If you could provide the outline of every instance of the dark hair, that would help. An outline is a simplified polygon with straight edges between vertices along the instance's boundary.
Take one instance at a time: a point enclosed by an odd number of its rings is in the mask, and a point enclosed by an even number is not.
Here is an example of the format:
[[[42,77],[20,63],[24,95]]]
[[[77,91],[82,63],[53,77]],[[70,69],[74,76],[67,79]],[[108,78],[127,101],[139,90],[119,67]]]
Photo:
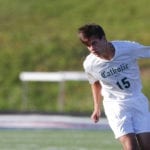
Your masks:
[[[86,24],[83,26],[81,26],[78,30],[79,36],[80,34],[80,39],[81,41],[86,38],[91,38],[92,36],[96,37],[100,39],[104,36],[105,36],[105,33],[102,27],[99,25],[92,23],[94,24]]]

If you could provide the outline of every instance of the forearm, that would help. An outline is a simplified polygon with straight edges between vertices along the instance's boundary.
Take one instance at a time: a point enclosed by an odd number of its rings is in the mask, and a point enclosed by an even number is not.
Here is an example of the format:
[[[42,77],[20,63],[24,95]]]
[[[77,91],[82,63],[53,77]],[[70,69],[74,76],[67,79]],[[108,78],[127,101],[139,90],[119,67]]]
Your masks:
[[[94,105],[94,110],[100,110],[101,108],[102,101],[101,90],[101,86],[99,82],[98,81],[96,82],[95,83],[91,85],[92,92]]]
[[[95,82],[95,83],[91,85],[93,97],[94,105],[94,110],[91,116],[91,118],[95,123],[98,122],[101,115],[101,105],[102,101],[101,90],[101,86],[99,82]]]

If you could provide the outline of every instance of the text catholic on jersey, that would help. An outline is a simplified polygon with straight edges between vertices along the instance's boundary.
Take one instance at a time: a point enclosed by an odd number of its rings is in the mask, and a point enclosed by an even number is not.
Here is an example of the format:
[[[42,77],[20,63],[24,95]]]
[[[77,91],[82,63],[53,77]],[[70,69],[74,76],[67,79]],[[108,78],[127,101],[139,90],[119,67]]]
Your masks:
[[[125,70],[129,69],[128,66],[128,64],[122,64],[117,67],[118,68],[113,68],[113,67],[110,69],[103,71],[101,74],[102,77],[105,78],[112,76],[124,71]]]

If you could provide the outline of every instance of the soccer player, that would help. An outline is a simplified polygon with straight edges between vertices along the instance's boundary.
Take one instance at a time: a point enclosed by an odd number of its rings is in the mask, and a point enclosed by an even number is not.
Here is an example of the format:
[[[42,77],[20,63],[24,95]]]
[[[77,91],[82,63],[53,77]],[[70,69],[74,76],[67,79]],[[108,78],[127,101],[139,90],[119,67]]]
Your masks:
[[[115,134],[115,138],[120,141],[122,145],[124,150],[150,150],[150,114],[148,106],[148,100],[141,91],[142,87],[141,82],[139,68],[137,62],[138,58],[150,58],[150,46],[145,46],[135,42],[125,41],[108,41],[106,37],[105,33],[103,29],[100,25],[94,24],[86,24],[79,28],[78,31],[79,38],[89,51],[89,55],[85,59],[83,64],[85,72],[91,85],[92,92],[93,96],[94,106],[94,110],[91,116],[92,119],[95,123],[98,122],[101,114],[101,110],[102,98],[105,112],[110,126]]]

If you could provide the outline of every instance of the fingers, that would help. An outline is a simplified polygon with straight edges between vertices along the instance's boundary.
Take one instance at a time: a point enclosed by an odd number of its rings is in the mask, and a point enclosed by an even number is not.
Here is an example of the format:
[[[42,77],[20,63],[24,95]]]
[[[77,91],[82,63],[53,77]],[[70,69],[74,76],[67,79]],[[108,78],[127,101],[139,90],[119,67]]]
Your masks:
[[[96,124],[99,120],[100,116],[101,115],[97,113],[93,113],[91,117],[91,118]]]
[[[94,121],[96,124],[99,120],[99,116],[96,115],[94,119]]]

